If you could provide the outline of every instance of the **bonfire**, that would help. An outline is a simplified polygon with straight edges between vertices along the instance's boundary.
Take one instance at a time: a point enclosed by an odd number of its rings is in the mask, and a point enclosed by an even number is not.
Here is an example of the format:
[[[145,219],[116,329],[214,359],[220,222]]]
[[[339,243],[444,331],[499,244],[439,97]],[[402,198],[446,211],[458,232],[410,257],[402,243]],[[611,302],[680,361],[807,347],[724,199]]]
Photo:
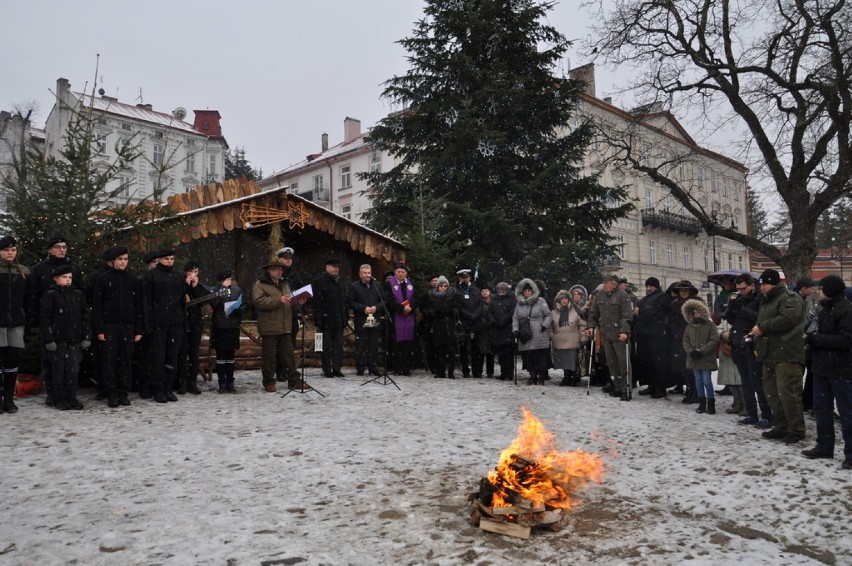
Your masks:
[[[478,492],[470,494],[471,523],[486,531],[524,538],[529,538],[532,527],[541,527],[556,531],[562,530],[570,521],[570,510],[578,504],[577,493],[590,483],[601,483],[603,476],[603,464],[599,455],[579,450],[558,452],[555,442],[555,436],[546,430],[542,422],[527,409],[522,407],[524,417],[516,438],[500,455],[498,466],[481,480]]]

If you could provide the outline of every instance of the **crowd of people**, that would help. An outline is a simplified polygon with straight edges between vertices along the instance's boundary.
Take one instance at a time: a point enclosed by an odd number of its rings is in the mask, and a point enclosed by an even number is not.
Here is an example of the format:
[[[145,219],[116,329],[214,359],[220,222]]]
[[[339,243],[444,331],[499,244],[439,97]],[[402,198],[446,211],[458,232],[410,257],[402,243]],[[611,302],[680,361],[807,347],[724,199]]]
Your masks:
[[[204,304],[212,309],[210,337],[220,393],[235,393],[234,372],[242,319],[249,305],[255,311],[261,343],[261,384],[266,392],[277,392],[277,382],[286,382],[288,389],[308,389],[295,364],[296,335],[310,315],[321,338],[322,375],[343,378],[344,331],[353,317],[356,375],[408,374],[419,364],[441,379],[489,377],[516,383],[522,371],[529,386],[550,381],[550,369],[561,371],[560,386],[578,386],[583,379],[622,401],[631,401],[636,384],[645,386],[638,393],[657,400],[680,393],[684,404],[696,404],[698,414],[716,414],[716,396],[711,375],[735,401],[725,412],[739,415],[738,423],[764,429],[763,437],[792,445],[805,440],[805,411],[812,411],[817,425],[816,446],[801,453],[808,458],[833,458],[835,441],[834,412],[837,406],[845,449],[844,468],[852,468],[852,307],[844,280],[831,274],[817,283],[805,277],[789,289],[776,270],[766,269],[757,280],[748,272],[719,281],[722,289],[710,309],[690,281],[677,281],[664,290],[655,276],[645,280],[645,296],[636,298],[625,279],[607,275],[592,294],[579,284],[557,292],[551,302],[544,281],[522,278],[513,289],[507,282],[476,286],[470,269],[458,269],[453,285],[445,275],[435,274],[424,291],[415,288],[408,265],[399,262],[378,281],[368,263],[360,266],[357,280],[348,283],[340,275],[340,259],[327,259],[323,273],[307,286],[294,268],[294,249],[280,248],[245,297],[229,269],[216,273],[216,286],[201,285],[198,264],[191,261],[176,271],[174,249],[161,249],[144,255],[148,269],[138,277],[128,272],[129,250],[118,245],[103,252],[104,267],[83,279],[78,265],[69,258],[67,240],[57,236],[46,242],[47,257],[30,270],[17,262],[17,241],[7,236],[0,238],[0,351],[2,365],[1,410],[13,414],[18,358],[30,329],[38,329],[46,403],[61,410],[82,409],[77,393],[79,372],[89,350],[99,398],[112,407],[130,405],[129,391],[162,404],[178,400],[174,392],[200,394],[197,382]]]

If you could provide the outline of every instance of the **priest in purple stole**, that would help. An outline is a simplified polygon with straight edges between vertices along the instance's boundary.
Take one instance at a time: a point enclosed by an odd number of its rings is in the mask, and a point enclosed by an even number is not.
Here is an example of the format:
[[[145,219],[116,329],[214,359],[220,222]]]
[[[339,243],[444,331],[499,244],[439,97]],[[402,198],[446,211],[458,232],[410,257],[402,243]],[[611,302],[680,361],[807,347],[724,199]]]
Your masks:
[[[394,275],[389,282],[389,298],[388,307],[394,317],[395,333],[395,351],[394,370],[396,375],[410,376],[410,365],[412,346],[415,337],[416,325],[414,310],[415,291],[412,281],[408,278],[409,270],[405,263],[399,262],[394,267]]]

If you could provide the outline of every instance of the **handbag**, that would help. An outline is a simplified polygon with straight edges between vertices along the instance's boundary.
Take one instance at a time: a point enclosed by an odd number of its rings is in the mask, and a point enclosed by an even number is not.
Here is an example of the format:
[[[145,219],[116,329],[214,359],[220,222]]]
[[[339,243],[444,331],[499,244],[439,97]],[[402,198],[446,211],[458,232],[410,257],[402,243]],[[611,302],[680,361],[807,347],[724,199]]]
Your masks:
[[[531,340],[533,334],[531,326],[531,321],[530,317],[524,317],[519,319],[518,330],[518,339],[520,343],[526,343]]]
[[[456,321],[454,325],[452,330],[453,336],[456,340],[463,340],[468,334],[466,329],[457,312],[456,314]]]

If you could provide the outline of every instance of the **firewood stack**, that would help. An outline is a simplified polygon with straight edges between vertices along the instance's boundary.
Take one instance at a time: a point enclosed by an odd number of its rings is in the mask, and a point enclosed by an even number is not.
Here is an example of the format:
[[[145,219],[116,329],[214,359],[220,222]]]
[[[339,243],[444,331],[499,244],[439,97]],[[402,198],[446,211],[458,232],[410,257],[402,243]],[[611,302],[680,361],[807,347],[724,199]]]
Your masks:
[[[558,532],[564,529],[570,522],[570,501],[567,486],[561,486],[557,479],[548,475],[547,471],[534,462],[515,454],[511,456],[504,472],[498,466],[495,480],[484,478],[480,481],[479,490],[469,495],[470,523],[484,531],[525,539],[529,538],[533,526]],[[534,492],[537,498],[533,499],[521,495],[520,489],[527,493]]]

